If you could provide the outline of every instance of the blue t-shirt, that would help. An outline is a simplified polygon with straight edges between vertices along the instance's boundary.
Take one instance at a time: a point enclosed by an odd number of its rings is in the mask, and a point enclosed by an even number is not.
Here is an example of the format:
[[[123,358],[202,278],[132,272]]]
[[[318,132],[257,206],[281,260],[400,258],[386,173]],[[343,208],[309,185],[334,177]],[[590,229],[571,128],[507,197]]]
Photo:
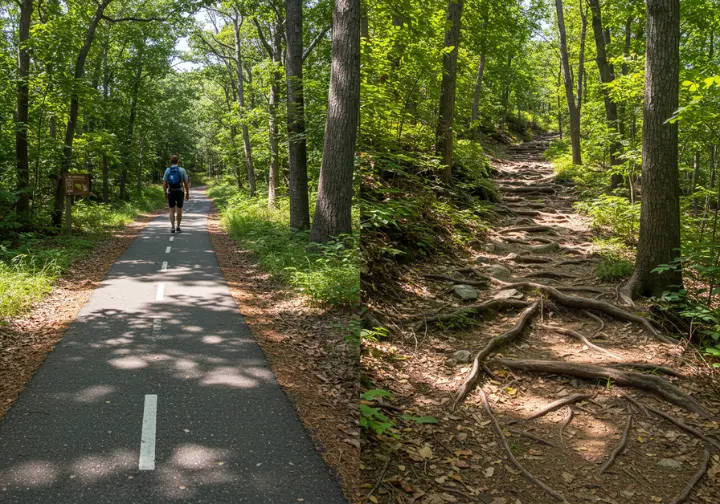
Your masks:
[[[189,179],[186,170],[183,168],[178,166],[178,170],[180,174],[181,183],[182,182],[189,181]],[[167,168],[165,172],[163,177],[163,181],[167,181],[169,176],[170,170],[170,168]]]

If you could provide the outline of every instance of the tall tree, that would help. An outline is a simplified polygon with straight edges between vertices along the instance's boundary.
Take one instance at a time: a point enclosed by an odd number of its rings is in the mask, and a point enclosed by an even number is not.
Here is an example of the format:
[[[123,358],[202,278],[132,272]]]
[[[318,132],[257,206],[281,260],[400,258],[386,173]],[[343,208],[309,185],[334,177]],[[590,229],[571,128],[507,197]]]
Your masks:
[[[562,0],[555,0],[557,15],[561,58],[566,96],[569,114],[571,144],[573,163],[578,165],[582,164],[580,137],[580,123],[582,100],[582,85],[584,73],[584,57],[585,41],[587,21],[582,6],[582,2],[580,2],[580,11],[582,24],[577,79],[577,101],[573,87],[573,80],[569,62],[569,55],[564,17],[564,10]]]
[[[333,10],[332,54],[331,75],[325,131],[323,154],[319,184],[318,195],[310,239],[316,242],[327,242],[331,237],[351,232],[352,224],[351,219],[353,184],[354,155],[358,124],[360,101],[360,0],[335,0]]]
[[[452,183],[453,147],[453,122],[455,110],[455,95],[457,76],[458,47],[460,38],[461,18],[464,0],[448,0],[444,45],[447,50],[443,55],[443,72],[436,135],[436,154],[440,156],[443,164],[442,180],[447,183]]]
[[[646,34],[645,95],[643,115],[642,178],[643,183],[639,240],[634,273],[624,289],[625,297],[660,295],[670,287],[682,285],[682,271],[670,269],[660,273],[652,273],[659,265],[669,263],[679,256],[680,241],[680,193],[678,159],[678,124],[667,122],[678,107],[679,77],[680,0],[646,0]]]
[[[288,129],[289,185],[290,207],[290,227],[300,230],[308,229],[310,225],[308,191],[307,162],[307,149],[305,128],[303,84],[303,0],[286,0],[286,36],[287,50],[286,65]]]
[[[28,134],[29,108],[29,89],[30,57],[28,44],[33,6],[33,0],[22,0],[20,7],[20,12],[18,46],[17,89],[16,146],[17,176],[17,183],[18,199],[16,209],[19,221],[25,225],[30,224],[30,192],[29,169]]]
[[[596,48],[596,61],[598,66],[601,82],[606,86],[603,86],[603,95],[607,122],[610,130],[614,135],[609,148],[609,160],[611,168],[620,164],[619,153],[621,146],[620,140],[617,135],[618,121],[618,113],[617,104],[611,99],[608,86],[615,78],[613,65],[608,62],[606,46],[610,43],[610,34],[609,30],[604,30],[602,21],[601,10],[599,0],[588,0],[592,16],[592,24]],[[615,188],[621,185],[623,178],[621,174],[617,173],[611,174],[611,188]]]

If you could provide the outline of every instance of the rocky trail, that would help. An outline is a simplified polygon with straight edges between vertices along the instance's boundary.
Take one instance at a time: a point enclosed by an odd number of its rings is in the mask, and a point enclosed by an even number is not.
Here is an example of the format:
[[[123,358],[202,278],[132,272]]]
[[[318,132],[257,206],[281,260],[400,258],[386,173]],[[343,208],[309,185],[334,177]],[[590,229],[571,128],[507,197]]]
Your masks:
[[[598,282],[594,271],[599,259],[588,220],[574,211],[575,188],[556,182],[551,165],[542,159],[551,136],[509,148],[507,159],[493,162],[503,199],[485,245],[462,257],[443,258],[408,270],[402,302],[372,308],[391,331],[390,338],[373,343],[362,364],[372,388],[389,390],[393,396],[363,401],[387,417],[398,431],[364,435],[361,502],[438,504],[447,502],[504,504],[568,502],[639,503],[720,502],[720,393],[711,369],[692,346],[673,338],[646,317],[642,306],[631,308],[620,305],[616,284]]]

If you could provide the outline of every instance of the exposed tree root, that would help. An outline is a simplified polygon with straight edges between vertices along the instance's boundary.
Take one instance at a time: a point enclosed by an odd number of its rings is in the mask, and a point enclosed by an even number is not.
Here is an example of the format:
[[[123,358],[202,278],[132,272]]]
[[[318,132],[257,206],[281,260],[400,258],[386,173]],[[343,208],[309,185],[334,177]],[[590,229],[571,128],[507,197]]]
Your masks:
[[[502,309],[513,308],[527,307],[529,303],[528,301],[512,299],[492,299],[476,305],[472,305],[461,308],[451,313],[447,314],[426,315],[422,321],[417,322],[413,328],[414,331],[421,329],[425,323],[438,322],[445,322],[457,319],[463,317],[476,316],[482,313],[490,311],[498,311]]]
[[[572,265],[578,265],[587,263],[592,262],[596,262],[595,259],[587,258],[583,258],[585,259],[578,259],[566,260],[558,263],[557,266]]]
[[[593,394],[575,394],[559,399],[549,404],[530,416],[525,418],[514,420],[508,423],[508,425],[516,423],[534,420],[563,407],[578,402],[592,398]]]
[[[544,270],[540,270],[528,274],[523,276],[523,278],[531,278],[535,277],[538,278],[561,279],[577,279],[578,277],[571,275],[554,271]]]
[[[601,466],[599,470],[599,474],[604,473],[614,462],[617,456],[623,452],[627,441],[628,436],[632,423],[632,415],[628,406],[627,411],[627,417],[625,427],[619,443],[614,447],[605,463]]]
[[[487,287],[487,281],[476,281],[460,278],[454,278],[446,275],[436,274],[424,274],[424,278],[428,279],[441,280],[452,282],[455,284],[461,284],[482,287]]]
[[[641,363],[623,362],[618,363],[613,363],[612,366],[615,367],[626,367],[645,370],[648,370],[663,374],[680,378],[685,378],[685,375],[684,375],[666,367],[654,365],[654,364]]]
[[[598,316],[594,314],[588,310],[584,310],[584,314],[596,321],[599,325],[599,328],[594,331],[593,332],[593,336],[594,335],[603,330],[605,326],[605,322]]]
[[[472,370],[459,389],[453,407],[463,400],[474,386],[479,376],[482,369],[482,365],[489,355],[499,348],[514,340],[521,334],[537,311],[539,303],[535,301],[526,308],[521,314],[518,321],[514,327],[508,331],[491,339],[484,348],[477,353],[474,359]],[[510,300],[501,300],[506,302]]]
[[[552,227],[548,226],[534,225],[528,226],[520,226],[505,228],[500,230],[499,233],[502,234],[517,232],[548,232],[554,234],[558,234]]]
[[[518,470],[520,470],[527,479],[541,488],[547,493],[559,501],[565,504],[569,504],[564,495],[556,491],[543,482],[534,477],[515,457],[503,431],[497,419],[494,415],[490,407],[486,394],[481,388],[480,390],[484,406],[487,413],[491,420],[497,435],[504,447],[508,456]]]
[[[551,263],[552,259],[546,257],[534,256],[515,256],[510,258],[513,262],[527,264]]]
[[[681,493],[672,500],[669,504],[680,504],[686,500],[689,496],[692,490],[705,474],[707,472],[710,458],[710,454],[708,450],[704,450],[703,455],[703,461],[700,468],[693,476],[691,480]]]
[[[506,428],[507,431],[513,434],[520,436],[526,437],[535,441],[542,444],[556,448],[560,447],[556,444],[534,435],[527,432],[515,429]]]
[[[569,424],[571,422],[574,415],[573,409],[571,407],[567,407],[567,412],[562,424],[561,427],[559,435],[561,443],[564,444],[563,434],[565,429]]]
[[[502,282],[504,288],[528,288],[537,289],[545,293],[558,302],[569,307],[581,309],[589,309],[604,313],[620,320],[633,322],[643,326],[652,336],[661,341],[675,344],[676,342],[660,333],[647,319],[629,312],[609,303],[598,300],[580,297],[569,296],[562,293],[559,289],[549,286],[541,284],[528,282],[510,283]]]
[[[624,371],[613,367],[548,360],[518,360],[494,359],[497,363],[506,367],[525,371],[561,374],[589,379],[614,380],[616,385],[634,387],[650,392],[663,399],[707,418],[711,416],[710,412],[701,405],[694,399],[683,392],[676,386],[657,376],[638,373],[630,371]]]
[[[540,215],[540,212],[536,210],[513,210],[516,215],[523,216],[535,217]]]
[[[607,294],[607,292],[601,289],[596,288],[592,287],[578,286],[555,286],[555,288],[562,291],[575,292],[586,292],[600,294]]]
[[[539,328],[550,330],[579,340],[584,344],[593,349],[610,356],[616,359],[621,359],[621,357],[603,348],[596,345],[588,340],[585,336],[578,332],[565,328],[555,326],[547,325],[540,325]]]
[[[561,189],[560,187],[556,186],[549,186],[532,185],[516,187],[517,186],[499,186],[499,190],[502,192],[511,193],[554,193]]]
[[[720,443],[712,439],[700,432],[696,429],[673,417],[661,411],[641,403],[639,401],[628,395],[624,395],[624,397],[645,412],[650,411],[683,430],[693,435],[714,447],[718,450],[720,450]]]

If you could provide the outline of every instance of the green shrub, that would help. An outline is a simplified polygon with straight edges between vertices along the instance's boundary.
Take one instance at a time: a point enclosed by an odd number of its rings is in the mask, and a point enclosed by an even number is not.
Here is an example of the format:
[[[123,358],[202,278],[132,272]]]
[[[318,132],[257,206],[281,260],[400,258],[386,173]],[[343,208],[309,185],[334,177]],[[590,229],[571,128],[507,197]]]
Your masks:
[[[602,281],[612,281],[625,278],[629,278],[632,274],[634,269],[634,265],[632,261],[617,255],[608,254],[602,257],[600,262],[596,267],[596,271],[595,272],[598,279]]]
[[[620,196],[600,195],[599,197],[589,200],[576,203],[575,207],[581,212],[591,217],[593,230],[600,232],[605,232],[633,243],[637,238],[639,229],[640,209],[640,203],[631,204],[628,199]]]
[[[224,224],[233,238],[254,255],[262,269],[308,296],[313,303],[335,306],[351,306],[360,301],[360,264],[358,248],[358,235],[343,236],[327,244],[321,245],[309,243],[309,232],[294,232],[288,227],[289,215],[289,199],[278,197],[278,208],[268,208],[266,197],[249,198],[249,194],[225,183],[211,186],[209,196],[214,199],[221,211]]]

